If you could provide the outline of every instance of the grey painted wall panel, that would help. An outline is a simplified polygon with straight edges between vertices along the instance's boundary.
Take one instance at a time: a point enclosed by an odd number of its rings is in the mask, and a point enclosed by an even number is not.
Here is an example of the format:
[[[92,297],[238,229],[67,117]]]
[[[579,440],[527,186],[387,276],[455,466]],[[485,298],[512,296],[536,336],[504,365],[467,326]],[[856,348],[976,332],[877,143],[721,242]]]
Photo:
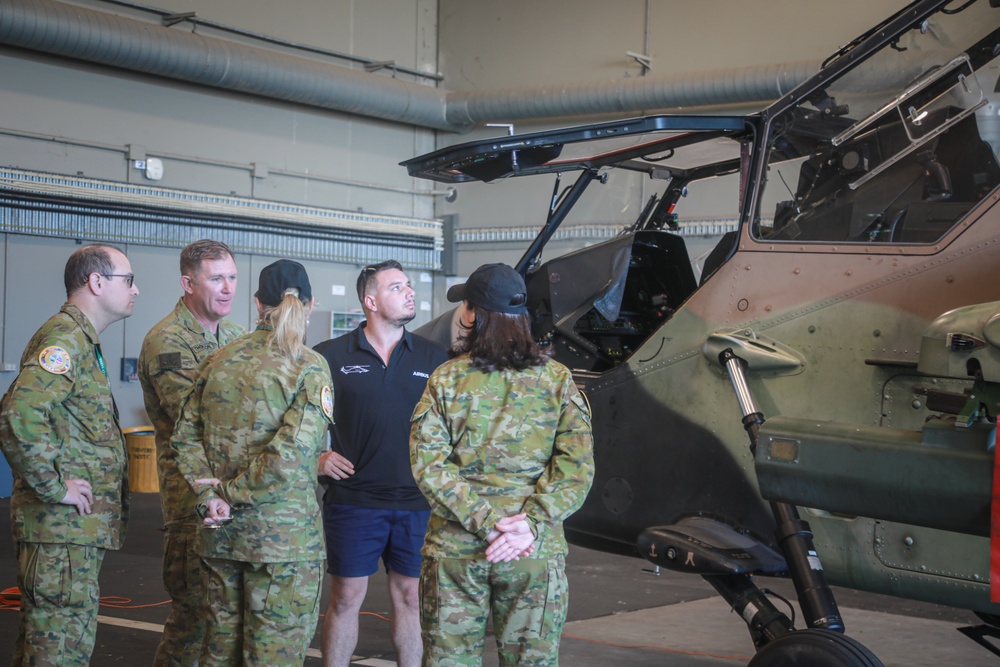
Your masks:
[[[59,142],[34,140],[5,134],[0,129],[0,155],[6,156],[1,165],[48,173],[57,173],[102,178],[110,180],[126,181],[128,166],[123,157],[123,152],[87,147],[75,146]]]
[[[640,75],[642,68],[625,54],[629,51],[641,52],[647,30],[646,10],[649,5],[649,54],[654,58],[650,75],[701,71],[822,58],[906,4],[906,0],[889,0],[874,3],[855,0],[832,3],[821,0],[768,0],[764,2],[734,2],[727,0],[626,0],[610,3],[600,0],[508,0],[501,3],[482,0],[439,0],[440,65],[447,89],[455,90],[511,87],[547,83],[595,81]]]
[[[626,57],[625,51],[643,51],[646,0],[620,0],[610,3],[599,0],[560,0],[544,2],[525,0],[490,2],[483,0],[439,0],[440,67],[445,77],[444,85],[450,89],[502,88],[556,82],[614,79],[628,74],[637,76],[642,69]],[[654,3],[677,6],[680,2]]]

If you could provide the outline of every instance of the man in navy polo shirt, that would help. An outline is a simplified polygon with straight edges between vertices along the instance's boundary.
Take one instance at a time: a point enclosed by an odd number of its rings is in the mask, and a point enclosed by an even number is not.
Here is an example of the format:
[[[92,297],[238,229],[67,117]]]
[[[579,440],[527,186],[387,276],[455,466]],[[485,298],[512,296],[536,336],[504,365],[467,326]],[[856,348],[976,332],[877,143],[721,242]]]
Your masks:
[[[380,558],[385,564],[393,608],[393,638],[399,667],[418,667],[422,658],[418,588],[422,546],[430,509],[412,476],[409,455],[410,418],[432,371],[447,359],[446,351],[435,344],[404,329],[415,316],[414,291],[399,262],[392,260],[363,268],[356,287],[367,320],[352,332],[317,345],[315,349],[328,360],[333,378],[335,399],[332,450],[320,456],[319,473],[331,479],[324,496],[324,516],[331,595],[323,625],[322,648],[325,667],[347,667],[357,643],[359,613],[367,591],[369,576],[377,572]]]

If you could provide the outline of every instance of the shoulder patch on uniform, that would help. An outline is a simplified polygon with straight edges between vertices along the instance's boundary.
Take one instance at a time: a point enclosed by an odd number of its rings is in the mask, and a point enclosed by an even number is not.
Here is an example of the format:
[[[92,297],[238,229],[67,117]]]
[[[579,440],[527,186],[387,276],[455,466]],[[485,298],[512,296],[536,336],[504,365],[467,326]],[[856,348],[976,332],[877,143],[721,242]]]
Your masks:
[[[57,346],[49,346],[41,351],[38,358],[39,363],[44,370],[54,374],[65,374],[71,369],[71,359],[69,354],[64,348]]]
[[[181,352],[172,352],[168,353],[159,354],[157,358],[160,370],[171,370],[181,368]]]
[[[333,392],[330,386],[324,385],[321,391],[321,402],[322,408],[325,414],[329,419],[333,420],[333,415],[334,401]]]

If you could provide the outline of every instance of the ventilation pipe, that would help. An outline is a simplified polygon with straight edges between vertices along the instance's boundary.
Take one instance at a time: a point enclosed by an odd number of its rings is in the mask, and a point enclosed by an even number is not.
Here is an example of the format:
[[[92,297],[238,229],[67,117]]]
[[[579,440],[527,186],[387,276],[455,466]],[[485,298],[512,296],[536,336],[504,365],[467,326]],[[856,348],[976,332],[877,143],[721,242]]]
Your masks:
[[[666,108],[712,106],[736,103],[764,103],[779,97],[820,69],[818,62],[766,66],[664,77],[636,77],[610,81],[478,91],[455,92],[249,46],[49,0],[0,0],[0,44],[12,46],[186,82],[411,125],[455,132],[469,131],[476,123],[611,113],[640,113]]]
[[[776,100],[818,71],[821,61],[815,61],[683,74],[664,77],[643,76],[609,81],[563,85],[551,84],[528,87],[449,93],[447,118],[459,125],[465,120],[480,122],[562,116],[592,115],[608,113],[634,113],[674,107],[716,107],[729,104],[764,103]]]
[[[288,55],[48,0],[0,0],[0,43],[8,45],[172,79],[322,108],[437,129],[457,131],[471,128],[471,124],[457,125],[445,119],[445,92],[431,87]]]

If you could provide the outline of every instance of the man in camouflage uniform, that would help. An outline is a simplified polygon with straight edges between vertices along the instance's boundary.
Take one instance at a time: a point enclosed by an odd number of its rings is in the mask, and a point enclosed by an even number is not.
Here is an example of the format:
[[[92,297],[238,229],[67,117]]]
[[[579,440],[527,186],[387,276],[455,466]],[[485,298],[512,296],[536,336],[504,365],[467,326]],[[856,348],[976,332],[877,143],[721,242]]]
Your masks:
[[[104,245],[87,245],[72,253],[63,272],[68,302],[36,332],[23,352],[19,373],[0,405],[0,445],[15,477],[11,503],[12,532],[18,558],[18,585],[21,591],[19,629],[13,665],[87,665],[95,643],[99,597],[98,575],[106,550],[122,547],[128,515],[127,460],[126,450],[98,336],[111,324],[131,315],[137,290],[129,261],[119,249]]]
[[[180,473],[169,445],[182,400],[191,389],[200,362],[211,353],[245,333],[244,328],[228,319],[237,286],[237,269],[231,250],[223,243],[207,239],[194,242],[183,249],[180,258],[181,286],[184,292],[171,313],[152,328],[143,340],[138,370],[146,411],[155,429],[160,497],[165,529],[163,583],[172,601],[171,613],[164,625],[163,635],[154,660],[154,667],[197,666],[205,636],[205,622],[201,615],[206,599],[202,581],[201,560],[194,551],[194,538],[202,522],[195,512],[196,497]]]
[[[506,265],[496,264],[479,268],[466,283],[449,289],[449,301],[464,301],[476,320],[452,350],[458,354],[432,374],[412,418],[411,460],[414,477],[433,508],[423,549],[421,619],[424,645],[424,665],[451,666],[481,664],[487,620],[492,612],[501,665],[555,665],[569,597],[564,562],[568,548],[561,523],[582,505],[593,480],[594,468],[590,411],[566,367],[546,357],[531,338],[523,278]]]
[[[263,269],[256,297],[261,318],[257,329],[208,357],[200,367],[198,377],[182,408],[171,443],[180,471],[198,493],[198,504],[207,528],[200,530],[195,546],[205,565],[208,579],[207,638],[200,665],[301,665],[316,627],[323,572],[323,527],[317,495],[317,464],[333,414],[332,382],[326,360],[303,344],[306,316],[312,306],[311,289],[302,264],[282,260]],[[294,335],[295,345],[282,347],[281,331]]]

